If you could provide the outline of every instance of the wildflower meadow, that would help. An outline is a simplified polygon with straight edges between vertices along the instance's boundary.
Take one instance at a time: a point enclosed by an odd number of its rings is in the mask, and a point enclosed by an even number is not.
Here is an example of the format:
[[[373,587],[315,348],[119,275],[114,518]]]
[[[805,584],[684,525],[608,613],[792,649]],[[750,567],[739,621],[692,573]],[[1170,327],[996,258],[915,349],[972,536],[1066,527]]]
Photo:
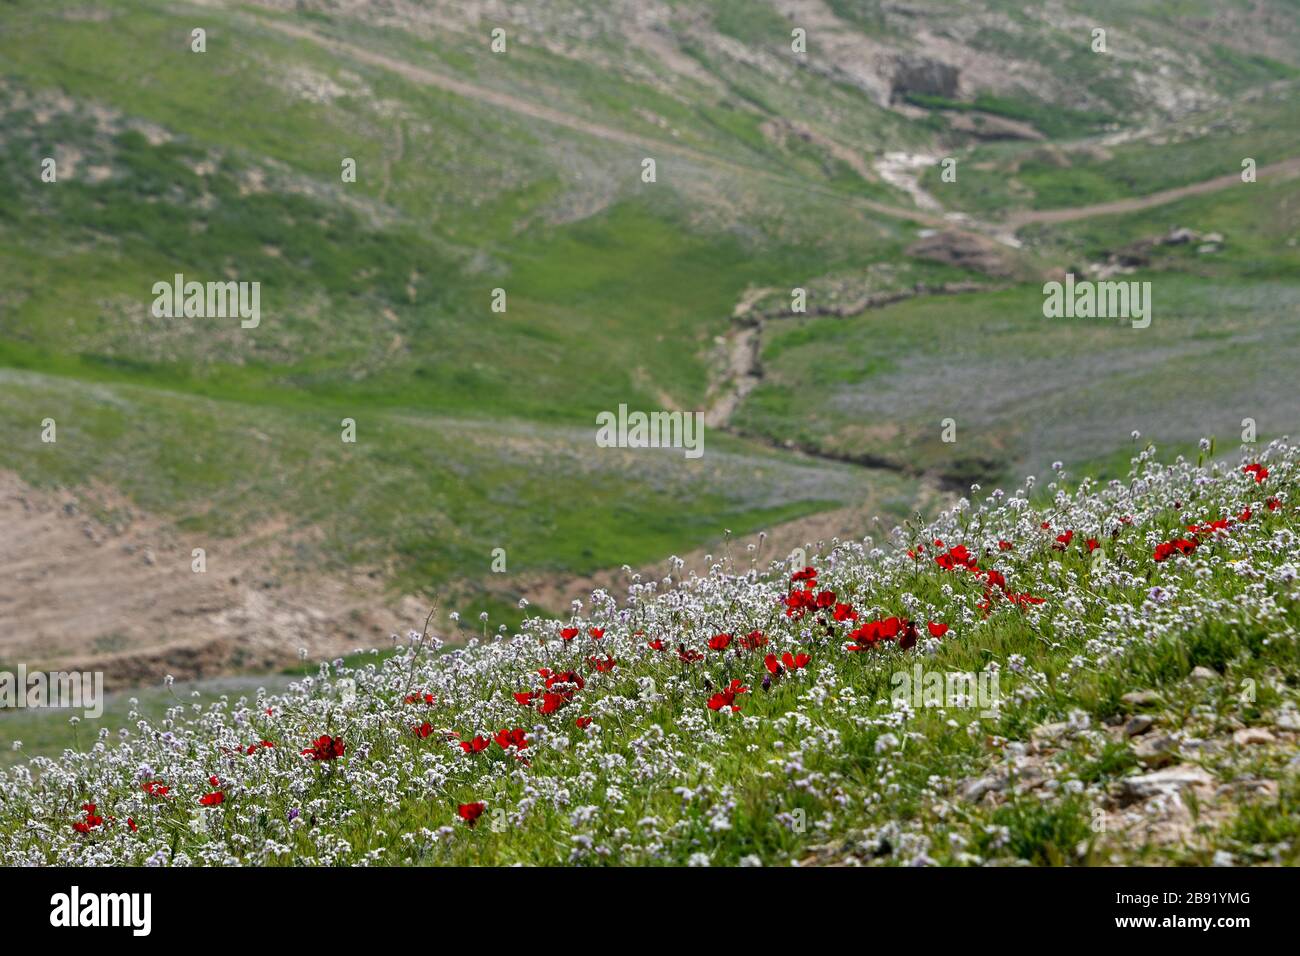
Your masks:
[[[1059,470],[1009,491],[973,489],[930,523],[906,522],[874,538],[823,541],[819,550],[772,559],[723,549],[706,573],[685,575],[675,559],[658,578],[629,573],[617,592],[598,589],[561,619],[527,616],[518,628],[484,622],[479,638],[451,647],[426,627],[395,643],[326,663],[277,695],[261,692],[202,706],[178,698],[160,721],[138,715],[55,757],[38,756],[0,772],[0,863],[94,866],[637,865],[685,866],[1294,863],[1300,850],[1297,782],[1300,449],[1281,438],[1238,459],[1211,453],[1161,464],[1154,446],[1138,444],[1127,477],[1100,483]]]

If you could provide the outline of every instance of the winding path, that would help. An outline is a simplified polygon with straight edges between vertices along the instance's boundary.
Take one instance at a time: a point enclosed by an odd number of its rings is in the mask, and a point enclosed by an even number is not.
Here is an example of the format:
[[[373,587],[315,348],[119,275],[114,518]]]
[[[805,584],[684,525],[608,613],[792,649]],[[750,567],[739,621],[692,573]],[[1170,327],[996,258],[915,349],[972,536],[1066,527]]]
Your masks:
[[[286,35],[317,44],[340,55],[390,71],[412,81],[603,140],[682,157],[804,190],[827,195],[879,214],[932,227],[960,226],[939,214],[887,204],[862,197],[847,196],[837,190],[796,179],[693,148],[577,117],[560,110],[380,53],[357,44],[325,36],[306,26],[257,16],[257,24]],[[1012,233],[1029,224],[1068,222],[1100,216],[1124,214],[1170,203],[1187,197],[1221,190],[1241,182],[1238,172],[1146,195],[1083,206],[1013,212],[1000,222],[967,221],[964,225],[994,234]],[[1288,179],[1300,174],[1300,156],[1257,168],[1258,179]]]
[[[1241,183],[1239,172],[1226,175],[1146,195],[1084,206],[1013,212],[1001,223],[1002,227],[1013,231],[1033,223],[1062,223],[1099,216],[1129,213],[1159,206],[1189,197],[1218,191]],[[1257,179],[1284,180],[1300,175],[1300,157],[1293,158],[1256,168]]]

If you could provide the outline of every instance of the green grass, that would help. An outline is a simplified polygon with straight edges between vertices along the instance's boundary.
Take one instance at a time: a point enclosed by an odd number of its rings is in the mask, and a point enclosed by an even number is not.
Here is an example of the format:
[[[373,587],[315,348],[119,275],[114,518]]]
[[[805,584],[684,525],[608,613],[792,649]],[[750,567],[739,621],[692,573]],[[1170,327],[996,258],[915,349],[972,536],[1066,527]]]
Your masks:
[[[1268,546],[1295,528],[1296,453],[1274,451],[1267,485],[1259,488],[1232,465],[1213,474],[1146,464],[1135,469],[1151,486],[1137,493],[1124,484],[1094,495],[1092,478],[1065,487],[1050,513],[977,506],[913,536],[971,543],[1011,536],[1013,549],[980,560],[1046,601],[1034,610],[979,610],[984,584],[969,574],[844,547],[833,562],[814,556],[826,586],[870,619],[913,606],[919,619],[951,621],[952,629],[928,654],[886,647],[851,655],[840,646],[848,628],[785,620],[771,599],[787,587],[785,571],[685,590],[654,613],[636,599],[603,640],[619,666],[601,675],[584,663],[592,642],[561,646],[551,622],[527,622],[520,633],[446,655],[355,659],[338,668],[326,665],[265,717],[251,686],[208,689],[164,714],[182,746],[163,748],[146,732],[60,756],[73,789],[44,762],[2,781],[10,797],[0,814],[0,844],[50,862],[74,860],[88,841],[123,862],[138,862],[161,849],[174,862],[289,864],[375,862],[424,865],[611,864],[683,865],[702,853],[710,864],[817,862],[1065,865],[1206,864],[1221,850],[1240,862],[1295,863],[1296,806],[1286,741],[1246,749],[1231,742],[1235,728],[1266,728],[1284,703],[1295,704],[1300,658],[1293,632],[1300,615],[1292,585],[1278,575],[1287,556]],[[1157,693],[1152,734],[1177,733],[1187,749],[1180,759],[1229,790],[1186,797],[1192,820],[1176,839],[1163,841],[1122,816],[1125,782],[1148,771],[1119,727],[1132,710],[1120,697],[1134,688]],[[1001,707],[995,715],[967,706],[925,706],[902,713],[888,698],[899,669],[971,673],[999,663]],[[688,667],[644,645],[652,631],[697,647],[718,630],[739,633],[760,626],[774,649],[809,649],[811,668],[761,689],[761,653],[715,653]],[[1257,515],[1223,540],[1205,538],[1194,562],[1152,563],[1149,543],[1188,520],[1171,502],[1195,490],[1197,518],[1256,504]],[[542,665],[583,669],[587,686],[551,716],[521,710],[510,694],[533,683]],[[1111,567],[1098,569],[1079,540],[1058,552],[1038,524],[1045,516],[1086,534],[1129,513],[1137,522],[1104,536]],[[444,728],[468,737],[522,722],[530,735],[526,766],[495,746],[468,758],[444,737]],[[108,829],[84,841],[69,826],[86,800],[141,823],[130,838]],[[308,766],[293,751],[323,729],[346,739],[347,751],[338,762]],[[214,766],[228,799],[203,830],[188,825]],[[34,750],[56,748],[52,724],[4,713],[0,731],[31,733]],[[734,677],[748,684],[739,714],[707,710],[703,701]],[[262,738],[278,745],[255,760],[217,756],[218,744]],[[137,780],[142,759],[175,791],[166,801],[145,801]],[[991,799],[962,796],[965,784],[1011,771]],[[455,820],[456,805],[486,800],[488,811],[473,830]],[[1117,614],[1139,615],[1144,625],[1130,634],[1113,633]],[[437,705],[401,703],[410,689],[433,691]],[[594,715],[598,729],[581,736],[571,723],[575,714]],[[147,721],[166,700],[162,691],[141,702]],[[355,702],[341,700],[337,680],[356,680]],[[1152,584],[1175,602],[1161,609],[1148,603]],[[423,718],[439,729],[425,738],[408,731]],[[1289,502],[1275,512],[1258,506],[1266,494]],[[295,809],[305,821],[290,830],[280,825]],[[1041,730],[1069,727],[1029,748]],[[372,785],[374,768],[387,770],[383,789]],[[1133,813],[1161,817],[1155,803]]]
[[[958,480],[1013,480],[1064,456],[1067,463],[1124,462],[1123,437],[1134,428],[1170,447],[1187,447],[1209,433],[1234,442],[1243,418],[1254,418],[1261,433],[1286,434],[1296,423],[1286,369],[1300,359],[1292,321],[1300,292],[1294,281],[1300,253],[1290,242],[1289,213],[1300,200],[1300,183],[1249,184],[1134,214],[1024,230],[1030,254],[1077,270],[1141,239],[1164,235],[1177,226],[1225,236],[1221,251],[1203,255],[1195,244],[1152,248],[1149,269],[1117,279],[1151,282],[1154,320],[1146,330],[1104,320],[1045,319],[1041,285],[1024,285],[997,292],[918,298],[848,318],[797,318],[769,323],[764,339],[764,380],[742,407],[737,421],[747,432],[788,437],[836,455],[942,474]],[[957,423],[957,443],[943,443],[941,422],[950,417]]]
[[[96,8],[109,19],[87,18],[83,2],[6,3],[0,65],[0,465],[43,487],[105,481],[189,535],[235,537],[279,515],[320,533],[294,557],[303,573],[380,564],[395,588],[455,588],[473,608],[516,622],[515,595],[484,571],[492,547],[505,546],[519,574],[572,575],[659,559],[737,533],[868,499],[889,519],[910,512],[920,471],[964,482],[1042,466],[1064,448],[1079,461],[1112,455],[1117,421],[1180,444],[1253,415],[1266,435],[1286,432],[1293,417],[1285,386],[1296,343],[1285,319],[1294,306],[1293,189],[1260,182],[1247,194],[1204,198],[1132,218],[1025,232],[1034,264],[1086,257],[1174,222],[1227,234],[1221,255],[1161,250],[1151,265],[1162,311],[1149,332],[1045,325],[1036,288],[910,302],[847,320],[771,321],[764,335],[764,380],[735,418],[744,440],[709,433],[705,465],[672,457],[592,454],[594,414],[617,407],[705,406],[733,308],[750,287],[823,289],[830,280],[890,266],[889,289],[973,276],[906,258],[917,227],[863,210],[861,197],[908,205],[906,197],[853,171],[822,138],[869,160],[887,148],[934,149],[936,126],[882,107],[843,70],[826,65],[831,48],[812,30],[810,60],[794,61],[783,13],[726,1],[672,11],[682,62],[669,62],[619,29],[584,34],[589,57],[546,45],[512,26],[509,56],[491,54],[483,29],[396,30],[333,13],[293,14],[243,6],[187,8],[140,0]],[[989,212],[1013,193],[999,164],[1018,162],[1023,204],[1090,202],[1216,174],[1247,148],[1264,165],[1296,144],[1284,106],[1259,94],[1265,83],[1290,83],[1285,62],[1199,42],[1188,50],[1212,89],[1244,98],[1232,125],[1177,123],[1178,143],[1119,147],[1108,160],[1077,153],[1067,176],[1023,145],[977,147],[941,194],[956,207]],[[1028,90],[978,91],[966,102],[925,105],[996,112],[1069,140],[1129,114],[1141,86],[1126,67],[1105,76],[1062,35],[1011,4],[992,3],[1014,29],[979,33],[976,49],[1050,64],[1094,94],[1094,103],[1046,102]],[[262,326],[150,316],[151,286],[176,274],[261,282]],[[592,135],[483,102],[274,29],[281,22],[648,141],[646,145]],[[832,3],[846,27],[902,43],[896,21],[872,5]],[[789,439],[818,452],[890,466],[863,470],[766,450]],[[1202,7],[1147,10],[1133,29],[1146,40]],[[60,445],[36,448],[36,422],[58,419]],[[771,123],[794,118],[817,135],[773,137]],[[758,58],[730,56],[707,32],[745,44]],[[39,182],[40,160],[60,156],[59,183]],[[208,53],[187,48],[196,17],[208,30]],[[660,182],[640,184],[639,161],[655,153]],[[944,417],[958,420],[958,446],[936,441]],[[342,418],[358,420],[358,446],[337,441]],[[341,158],[357,160],[358,182],[340,182]],[[494,288],[509,295],[504,315],[489,309]],[[1221,372],[1208,386],[1197,373],[1209,362]],[[592,9],[563,9],[584,24]]]
[[[1294,82],[1234,106],[1230,120],[1217,108],[1194,114],[1190,119],[1162,128],[1150,139],[1104,147],[1098,143],[1061,150],[1056,144],[1004,142],[974,146],[961,157],[957,184],[942,184],[938,167],[925,172],[922,183],[947,203],[968,213],[999,219],[1012,209],[1048,209],[1089,205],[1150,194],[1240,172],[1242,159],[1249,156],[1261,167],[1300,155],[1300,141],[1293,118]]]

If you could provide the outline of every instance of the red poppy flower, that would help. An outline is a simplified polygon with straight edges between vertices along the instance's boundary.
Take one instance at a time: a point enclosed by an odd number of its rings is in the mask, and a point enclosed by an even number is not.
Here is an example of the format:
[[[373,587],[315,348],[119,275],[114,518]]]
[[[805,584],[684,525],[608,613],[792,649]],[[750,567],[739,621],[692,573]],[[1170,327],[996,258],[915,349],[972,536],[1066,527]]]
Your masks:
[[[1073,530],[1066,530],[1065,532],[1057,536],[1053,547],[1058,550],[1064,551],[1072,541],[1074,534]]]
[[[840,622],[857,620],[858,615],[853,608],[851,604],[843,603],[837,603],[834,608],[833,615],[835,621]]]
[[[200,798],[199,802],[203,806],[215,806],[224,803],[224,794],[219,791],[215,791]]]
[[[304,755],[309,756],[312,761],[330,761],[342,756],[345,751],[345,745],[341,738],[332,737],[328,735],[321,735],[310,748],[300,751]]]
[[[1280,506],[1280,502],[1278,498],[1274,497],[1270,497],[1265,502],[1267,507],[1270,512],[1277,510]]]
[[[1198,546],[1198,542],[1194,539],[1180,538],[1161,543],[1156,548],[1152,558],[1157,562],[1162,562],[1176,553],[1187,555],[1191,554]]]
[[[245,753],[247,755],[251,755],[262,749],[271,748],[275,748],[275,743],[267,740],[263,740],[257,743],[251,744],[246,748]]]
[[[607,656],[602,660],[592,656],[587,659],[589,664],[599,673],[606,673],[612,671],[616,665],[616,660],[610,656]]]
[[[687,649],[684,644],[679,643],[678,648],[678,654],[679,658],[682,662],[687,664],[700,661],[704,659],[704,655],[692,649]]]
[[[459,804],[457,810],[459,817],[465,821],[471,827],[473,827],[486,808],[484,802],[471,802],[473,803]]]
[[[560,637],[567,642],[572,640],[577,637],[579,633],[579,629],[575,627],[565,627],[560,632]]]
[[[1253,463],[1243,467],[1243,472],[1249,474],[1254,473],[1256,483],[1262,483],[1268,477],[1269,473],[1268,469],[1259,463]]]
[[[810,582],[815,581],[818,572],[812,566],[808,566],[792,575],[791,580],[792,583],[803,582]]]
[[[602,639],[605,634],[605,629],[592,627],[589,631],[590,636],[596,640]]]
[[[585,688],[585,680],[575,670],[545,674],[545,687],[549,690],[553,688],[558,684],[565,685],[570,685],[575,689],[566,691],[571,697],[575,690],[579,691]]]
[[[1095,538],[1087,538],[1086,545],[1087,549],[1090,553],[1098,549],[1099,545],[1099,541]]]
[[[782,656],[781,660],[785,667],[790,670],[804,669],[810,661],[810,655],[803,653],[793,654],[790,652],[785,652]]]
[[[543,714],[547,714],[552,713],[559,709],[565,703],[567,698],[563,695],[555,693],[547,692],[542,696],[542,703],[538,711]]]
[[[421,724],[413,727],[413,731],[416,737],[423,739],[429,737],[433,730],[432,725],[426,721]]]
[[[741,708],[734,703],[736,695],[748,692],[749,688],[745,687],[738,679],[733,679],[726,689],[713,695],[706,704],[711,710],[718,711],[727,706],[734,712],[738,712]]]
[[[754,630],[738,639],[741,646],[747,650],[754,650],[766,645],[768,641],[761,631]]]
[[[835,592],[828,590],[824,590],[817,594],[816,601],[816,605],[819,609],[823,609],[833,607],[836,603],[836,596]]]
[[[927,628],[930,634],[936,638],[941,638],[949,631],[949,625],[945,623],[931,621],[927,623]]]
[[[133,819],[134,818],[128,817],[127,822],[129,828],[132,833],[138,832],[138,828]]]
[[[647,641],[647,646],[651,649],[658,651],[663,651],[665,648],[664,642],[660,639],[657,638],[648,642]]]
[[[781,671],[781,667],[775,654],[768,654],[764,659],[764,664],[767,670],[772,674],[777,674]]]
[[[142,790],[147,794],[153,796],[163,797],[167,796],[170,790],[169,786],[165,785],[160,781],[150,781],[142,784]]]
[[[811,590],[802,590],[800,591],[793,591],[782,601],[786,606],[786,616],[798,618],[803,616],[806,611],[816,606],[816,599]]]
[[[514,728],[513,730],[503,729],[497,732],[494,737],[495,741],[503,750],[508,750],[512,745],[518,750],[527,749],[526,732],[523,728]]]
[[[404,699],[406,704],[414,704],[422,702],[431,705],[435,703],[435,699],[434,695],[418,691],[407,695]]]
[[[1012,546],[1011,542],[1004,540],[999,540],[998,545],[999,549],[1003,551],[1007,551],[1012,550]]]
[[[476,735],[471,741],[462,741],[458,744],[464,752],[476,754],[481,752],[489,746],[491,742],[489,739],[485,738],[480,735]]]
[[[529,692],[515,692],[513,695],[515,700],[522,706],[530,706],[533,700],[538,696],[537,692],[527,691]]]
[[[954,570],[959,567],[972,571],[977,571],[978,567],[974,559],[964,545],[957,545],[936,556],[934,560],[943,570]]]
[[[585,729],[590,726],[593,720],[590,716],[583,716],[575,719],[575,725],[580,729]]]
[[[712,650],[721,651],[725,650],[730,644],[732,640],[732,635],[724,633],[718,634],[711,638],[708,643],[708,647]]]
[[[81,808],[84,812],[85,817],[84,821],[73,824],[73,829],[78,832],[83,833],[89,833],[91,829],[97,828],[103,825],[104,821],[103,817],[97,814],[97,805],[93,803],[86,803]]]

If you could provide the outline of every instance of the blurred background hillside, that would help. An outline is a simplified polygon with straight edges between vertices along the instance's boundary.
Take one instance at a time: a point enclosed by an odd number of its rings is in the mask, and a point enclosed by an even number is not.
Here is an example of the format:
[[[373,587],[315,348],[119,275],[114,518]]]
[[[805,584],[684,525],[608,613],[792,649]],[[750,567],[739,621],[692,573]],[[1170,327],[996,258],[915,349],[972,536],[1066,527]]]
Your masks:
[[[1248,417],[1263,440],[1296,427],[1300,360],[1300,7],[1293,0],[1045,3],[834,0],[459,3],[347,0],[213,2],[0,0],[0,666],[81,665],[107,670],[111,686],[282,669],[305,647],[315,656],[378,645],[420,623],[433,593],[471,635],[626,580],[622,565],[662,577],[672,554],[700,567],[710,555],[765,562],[810,539],[880,533],[978,482],[987,491],[1063,460],[1072,471],[1123,474],[1135,429],[1175,454],[1209,433],[1234,446]],[[1043,318],[1042,282],[1065,273],[1152,282],[1153,324]],[[704,411],[705,454],[595,447],[595,414],[619,407]],[[151,287],[179,272],[189,279],[260,281],[262,321],[154,318]],[[790,312],[794,288],[807,290],[807,313]],[[356,444],[340,441],[342,419],[356,421]],[[1243,158],[1258,165],[1258,182],[1240,181]],[[942,180],[942,159],[956,159],[956,182]],[[43,420],[56,421],[57,442],[42,442]],[[41,180],[44,158],[54,158],[57,182]]]

